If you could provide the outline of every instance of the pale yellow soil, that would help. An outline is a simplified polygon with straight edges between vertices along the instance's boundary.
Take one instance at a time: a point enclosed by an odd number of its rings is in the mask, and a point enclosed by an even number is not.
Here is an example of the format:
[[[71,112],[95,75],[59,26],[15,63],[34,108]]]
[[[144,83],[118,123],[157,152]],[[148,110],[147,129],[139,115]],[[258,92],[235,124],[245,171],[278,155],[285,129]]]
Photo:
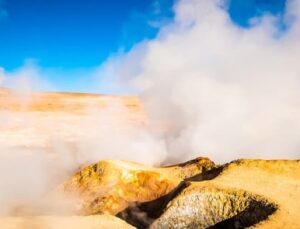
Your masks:
[[[86,216],[88,217],[73,216],[66,217],[56,216],[29,217],[26,218],[22,217],[14,217],[0,218],[0,228],[3,229],[84,229],[82,228],[89,229],[133,229],[135,228],[123,221],[118,218],[108,215],[100,215],[98,216]]]
[[[25,148],[29,150],[46,149],[50,152],[52,148],[63,143],[70,144],[72,147],[87,135],[93,136],[99,132],[105,135],[112,127],[119,131],[121,126],[136,127],[143,127],[147,125],[148,121],[141,103],[136,97],[125,97],[71,93],[35,93],[24,96],[6,89],[0,89],[0,153],[5,152],[6,148]],[[84,210],[90,213],[105,212],[115,214],[127,207],[130,202],[152,200],[167,193],[177,186],[180,181],[202,171],[200,166],[194,164],[186,170],[179,167],[172,167],[160,169],[142,166],[137,164],[118,161],[106,161],[98,164],[97,168],[93,171],[93,165],[78,173],[65,182],[64,191],[71,193],[75,192],[84,203]],[[276,205],[278,209],[267,220],[257,224],[255,228],[267,229],[272,228],[300,228],[300,161],[278,161],[242,160],[228,164],[220,175],[211,180],[194,182],[190,185],[191,193],[198,195],[197,190],[204,190],[206,196],[212,190],[217,190],[219,196],[235,193],[245,193],[263,198]],[[0,218],[0,228],[21,228],[28,223],[33,222],[33,226],[24,228],[114,228],[114,226],[107,227],[104,225],[117,225],[117,228],[130,228],[121,221],[108,217],[99,216],[95,217],[40,217],[31,219],[19,218]],[[39,227],[43,222],[48,222],[49,227]],[[75,227],[68,227],[74,223]],[[168,207],[172,206],[172,202]]]
[[[263,229],[276,228],[280,229],[285,228],[290,228],[299,229],[300,227],[300,161],[290,161],[286,160],[276,161],[250,160],[242,160],[236,163],[231,163],[220,176],[211,181],[201,182],[201,185],[206,186],[215,185],[224,189],[229,188],[240,189],[261,196],[278,205],[278,210],[265,221],[256,226],[255,228]]]
[[[8,89],[0,88],[0,110],[15,111],[48,112],[68,112],[73,114],[76,113],[83,113],[91,106],[98,108],[104,108],[110,105],[115,103],[119,103],[123,105],[127,108],[132,112],[142,112],[142,106],[138,98],[133,96],[114,96],[97,94],[77,93],[60,93],[56,92],[36,93],[24,94],[9,90]]]
[[[21,94],[4,88],[0,88],[0,154],[19,152],[14,150],[22,149],[26,149],[26,152],[46,152],[52,155],[53,147],[69,147],[76,152],[76,144],[87,136],[107,131],[112,123],[113,127],[118,126],[140,127],[146,125],[147,121],[141,104],[137,97],[129,96],[110,96],[94,94],[70,93],[41,93]],[[105,228],[109,229],[114,228],[134,228],[121,220],[111,216],[102,216],[79,217],[80,216],[68,217],[51,216],[26,218],[18,217],[14,217],[0,218],[0,229],[65,229],[70,228],[74,229],[85,228],[89,229],[98,228]],[[64,150],[59,149],[58,153]]]
[[[93,131],[100,133],[119,126],[123,126],[132,128],[145,126],[147,122],[143,107],[137,97],[129,96],[111,96],[92,94],[70,93],[33,93],[24,95],[6,89],[0,88],[0,147],[25,147],[30,149],[43,148],[51,148],[53,144],[53,139],[59,139],[60,142],[71,144],[80,140],[83,135],[93,134]]]

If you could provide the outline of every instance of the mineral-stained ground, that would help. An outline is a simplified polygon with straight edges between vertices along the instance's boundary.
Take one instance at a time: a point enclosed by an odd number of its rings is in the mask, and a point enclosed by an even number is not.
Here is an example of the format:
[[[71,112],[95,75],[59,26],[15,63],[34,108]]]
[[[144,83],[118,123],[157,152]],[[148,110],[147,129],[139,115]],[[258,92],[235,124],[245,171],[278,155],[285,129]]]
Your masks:
[[[180,164],[162,167],[153,167],[128,161],[116,160],[95,161],[78,169],[48,192],[46,198],[56,195],[66,196],[72,200],[74,210],[73,215],[12,216],[0,218],[0,228],[32,228],[36,229],[49,228],[156,228],[268,228],[300,228],[300,161],[294,160],[248,160],[242,159],[218,165],[207,158],[203,158],[199,154],[199,158]],[[89,112],[89,107],[105,107],[109,104],[117,102],[123,104],[124,108],[121,114],[116,115],[120,123],[141,126],[147,123],[142,107],[138,99],[134,97],[118,97],[97,95],[58,93],[37,93],[20,100],[20,96],[5,89],[0,89],[0,108],[2,121],[14,114],[15,119],[1,122],[0,129],[0,143],[15,147],[26,147],[26,149],[46,149],[50,147],[51,136],[48,134],[56,131],[60,138],[72,141],[79,136],[71,130],[84,128],[77,123]],[[24,112],[34,114],[34,122],[24,126],[19,120]],[[45,125],[50,121],[58,125]]]

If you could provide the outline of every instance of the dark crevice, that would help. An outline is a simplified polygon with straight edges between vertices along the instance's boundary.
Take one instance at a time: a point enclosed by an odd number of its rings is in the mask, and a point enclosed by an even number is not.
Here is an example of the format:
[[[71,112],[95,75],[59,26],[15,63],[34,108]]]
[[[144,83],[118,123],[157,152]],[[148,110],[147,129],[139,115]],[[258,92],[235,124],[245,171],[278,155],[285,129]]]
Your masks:
[[[137,202],[133,203],[123,211],[116,216],[124,220],[128,223],[140,229],[148,228],[154,220],[160,217],[164,211],[168,203],[180,194],[182,190],[189,186],[191,181],[201,181],[214,179],[217,176],[222,172],[224,167],[219,167],[209,170],[205,170],[201,173],[187,179],[179,183],[179,185],[168,194],[161,197],[152,201],[146,202]]]
[[[209,229],[240,229],[247,228],[267,219],[270,215],[274,213],[277,209],[275,205],[268,203],[264,201],[251,200],[250,204],[249,205],[245,210],[234,216],[218,223],[213,226],[209,227]]]
[[[174,164],[163,166],[163,168],[176,167],[174,166],[179,167],[185,167],[191,165],[196,164],[200,161],[204,159],[205,158],[197,158],[192,160],[191,160],[181,163]]]
[[[200,181],[211,180],[215,178],[220,175],[224,168],[224,166],[220,166],[209,170],[205,170],[201,173],[197,174],[194,176],[186,179],[185,181]]]
[[[124,220],[128,223],[140,229],[148,228],[155,219],[159,218],[162,214],[168,203],[177,196],[184,189],[189,186],[189,182],[182,181],[178,186],[169,193],[168,194],[161,197],[152,201],[146,202],[140,203],[142,202],[136,202],[132,204],[127,208],[123,211],[116,216]]]
[[[151,224],[163,214],[166,209],[168,203],[178,196],[178,195],[194,181],[199,181],[211,180],[221,174],[224,169],[227,165],[225,165],[210,170],[204,171],[200,174],[198,174],[183,181],[174,189],[170,193],[152,201],[146,202],[136,202],[132,204],[127,208],[116,216],[124,220],[128,223],[140,229],[144,229],[149,228]],[[249,227],[254,225],[268,218],[272,214],[277,210],[276,206],[267,202],[264,200],[251,199],[247,208],[243,211],[231,218],[222,221],[208,228],[210,229],[240,229]],[[231,205],[235,205],[234,200]]]

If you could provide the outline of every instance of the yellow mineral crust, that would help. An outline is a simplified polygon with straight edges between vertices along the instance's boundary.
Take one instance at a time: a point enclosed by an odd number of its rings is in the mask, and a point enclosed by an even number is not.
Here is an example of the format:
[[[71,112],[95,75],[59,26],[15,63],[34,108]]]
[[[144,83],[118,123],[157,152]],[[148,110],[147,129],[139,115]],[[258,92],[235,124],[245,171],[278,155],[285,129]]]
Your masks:
[[[156,168],[129,162],[119,161],[102,161],[82,169],[55,190],[74,200],[74,206],[80,215],[101,214],[107,213],[114,215],[122,211],[132,203],[138,202],[142,203],[154,200],[167,195],[186,179],[189,185],[174,196],[168,204],[160,218],[156,219],[152,227],[170,228],[179,228],[215,226],[237,216],[256,218],[267,213],[265,219],[257,221],[253,227],[262,229],[277,228],[300,228],[300,161],[280,160],[276,161],[254,160],[239,160],[217,168],[224,168],[220,174],[210,175],[210,171],[214,171],[216,166],[209,159],[199,158],[190,162],[168,167]],[[149,123],[140,100],[136,97],[128,96],[112,96],[78,93],[17,93],[0,87],[0,113],[2,121],[0,127],[0,140],[1,150],[13,148],[37,151],[47,149],[46,152],[53,153],[53,140],[59,139],[67,146],[72,146],[82,139],[87,132],[94,130],[95,122],[101,127],[98,122],[100,117],[100,124],[110,123],[119,128],[124,127],[147,128]],[[76,225],[70,228],[95,228],[90,226],[84,227],[79,225],[97,225],[97,228],[114,228],[114,226],[104,226],[101,222],[105,216],[85,217],[69,217],[37,217],[33,218],[34,226],[28,227],[26,218],[1,218],[0,223],[0,228],[28,228],[39,228],[39,222],[43,221],[55,222],[56,227],[49,226],[45,228],[57,228],[61,225],[68,225],[60,228],[67,228],[73,221]],[[120,221],[118,228],[131,228]],[[243,214],[250,207],[254,214]],[[208,175],[194,176],[208,171]],[[162,128],[168,124],[164,123],[157,127]],[[11,222],[16,226],[6,227]]]
[[[259,160],[239,160],[229,164],[229,165],[220,176],[213,180],[206,182],[209,185],[218,185],[225,189],[229,188],[233,188],[245,190],[248,192],[261,196],[274,203],[278,206],[278,210],[273,214],[267,220],[260,223],[254,227],[259,229],[266,228],[300,228],[300,221],[299,217],[300,213],[300,161],[278,160],[269,161]]]
[[[300,161],[296,161],[280,160],[276,161],[254,160],[238,160],[226,165],[221,173],[212,180],[191,182],[189,186],[170,202],[161,217],[154,222],[151,228],[206,228],[224,222],[233,217],[241,218],[234,221],[235,225],[244,222],[255,222],[251,227],[260,229],[269,228],[300,228],[300,222],[299,218],[300,212]],[[214,228],[223,228],[221,226]]]
[[[261,198],[243,191],[231,189],[224,190],[213,186],[202,186],[200,182],[193,182],[188,188],[184,189],[179,196],[169,203],[164,214],[153,224],[151,228],[195,228],[204,229],[213,226],[222,221],[228,219],[237,215],[244,211],[248,207],[253,206],[254,202],[258,202],[267,203],[267,201]],[[270,212],[272,212],[272,206],[271,206]]]
[[[131,202],[144,202],[153,200],[167,194],[175,188],[183,179],[200,173],[204,170],[209,170],[215,167],[214,163],[205,158],[199,158],[185,165],[172,166],[164,168],[156,168],[142,165],[135,163],[120,161],[102,161],[87,167],[83,169],[61,185],[57,190],[68,196],[74,196],[77,201],[78,211],[85,215],[103,213],[108,213],[114,215],[125,209]]]

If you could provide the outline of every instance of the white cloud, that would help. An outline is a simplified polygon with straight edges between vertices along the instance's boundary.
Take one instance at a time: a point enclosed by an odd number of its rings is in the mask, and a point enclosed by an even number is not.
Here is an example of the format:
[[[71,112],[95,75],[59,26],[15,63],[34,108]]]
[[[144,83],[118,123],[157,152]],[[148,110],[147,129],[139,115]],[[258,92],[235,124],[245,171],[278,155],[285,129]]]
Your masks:
[[[0,70],[0,76],[1,80],[0,82],[2,86],[8,87],[13,89],[19,93],[23,95],[27,95],[34,91],[41,91],[50,90],[53,88],[50,84],[45,78],[45,76],[43,70],[38,67],[32,60],[27,60],[25,64],[20,68],[13,71],[7,72],[2,68]]]
[[[9,214],[14,208],[15,200],[31,204],[41,198],[59,178],[66,176],[78,166],[107,158],[130,160],[151,164],[158,164],[165,161],[182,160],[199,156],[207,156],[218,162],[223,162],[240,158],[299,158],[300,118],[300,0],[290,0],[284,17],[290,29],[278,37],[277,17],[266,15],[254,21],[253,27],[246,29],[240,28],[231,21],[220,0],[179,0],[174,7],[175,15],[173,22],[161,28],[158,35],[155,39],[138,44],[128,53],[120,53],[110,58],[100,67],[92,70],[84,77],[91,80],[94,88],[106,89],[109,84],[110,91],[131,90],[127,87],[132,86],[142,98],[153,126],[148,129],[130,125],[121,124],[118,115],[124,112],[124,108],[118,104],[111,104],[105,109],[98,110],[91,103],[87,117],[78,119],[70,116],[65,117],[61,114],[52,114],[45,119],[40,119],[38,114],[1,112],[0,117],[0,126],[2,130],[0,162],[2,173],[0,181],[1,191],[0,200],[4,203],[0,210],[0,214]],[[44,81],[48,72],[30,62],[19,70],[8,73],[0,68],[0,80],[2,84],[18,89],[23,95],[35,90],[49,89],[49,85]],[[12,132],[15,138],[11,139],[8,126],[13,127],[18,126],[18,131],[12,127]],[[10,148],[9,139],[17,142],[17,148]],[[8,177],[5,171],[12,167],[16,168]],[[29,144],[34,144],[35,150],[28,151]],[[41,146],[50,146],[51,154]]]
[[[278,17],[267,14],[253,21],[253,27],[246,29],[242,29],[232,22],[224,7],[224,1],[218,0],[181,0],[174,6],[175,14],[174,22],[162,28],[160,32],[156,38],[143,44],[142,53],[137,61],[130,61],[130,54],[137,52],[135,48],[127,54],[109,64],[112,65],[125,59],[125,65],[129,72],[135,72],[138,65],[139,70],[136,74],[132,74],[132,82],[139,92],[152,118],[157,121],[170,124],[165,132],[170,158],[190,158],[201,155],[207,156],[221,162],[241,158],[299,158],[300,146],[298,142],[300,135],[300,67],[299,63],[300,55],[300,45],[299,0],[289,0],[285,19],[288,24],[289,28],[285,33],[278,37]]]

